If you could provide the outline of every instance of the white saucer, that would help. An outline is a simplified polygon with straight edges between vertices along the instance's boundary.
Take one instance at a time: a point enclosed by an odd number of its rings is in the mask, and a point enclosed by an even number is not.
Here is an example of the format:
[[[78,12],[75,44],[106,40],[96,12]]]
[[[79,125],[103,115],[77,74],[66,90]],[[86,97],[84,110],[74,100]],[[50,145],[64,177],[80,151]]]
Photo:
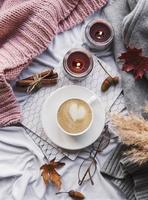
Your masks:
[[[70,150],[78,150],[86,147],[90,145],[95,142],[100,135],[104,127],[105,121],[105,110],[101,103],[101,102],[98,97],[95,102],[92,103],[92,107],[94,114],[94,119],[91,128],[87,132],[82,135],[78,136],[73,136],[67,135],[61,131],[58,127],[56,123],[56,115],[59,105],[66,100],[70,98],[79,98],[84,100],[88,100],[94,93],[86,88],[80,86],[72,85],[70,86],[66,86],[58,89],[49,96],[44,102],[41,114],[41,119],[43,128],[45,132],[51,141],[58,146],[65,149]]]

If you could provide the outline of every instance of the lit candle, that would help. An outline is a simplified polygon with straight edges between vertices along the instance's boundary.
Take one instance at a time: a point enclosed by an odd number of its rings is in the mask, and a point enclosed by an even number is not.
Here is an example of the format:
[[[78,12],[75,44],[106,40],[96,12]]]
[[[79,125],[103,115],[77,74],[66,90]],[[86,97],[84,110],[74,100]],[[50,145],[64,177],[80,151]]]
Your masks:
[[[97,31],[95,36],[97,39],[101,39],[104,34],[104,32],[102,31]]]
[[[82,80],[87,77],[87,76],[91,71],[93,67],[93,59],[91,54],[86,49],[80,48],[74,48],[76,49],[72,49],[66,53],[66,54],[63,61],[63,65],[64,71],[69,78],[73,80]]]
[[[87,25],[87,26],[85,30],[85,35],[86,45],[93,49],[104,50],[110,47],[113,40],[114,34],[112,26],[107,22],[103,20],[97,20],[99,19],[92,21]]]

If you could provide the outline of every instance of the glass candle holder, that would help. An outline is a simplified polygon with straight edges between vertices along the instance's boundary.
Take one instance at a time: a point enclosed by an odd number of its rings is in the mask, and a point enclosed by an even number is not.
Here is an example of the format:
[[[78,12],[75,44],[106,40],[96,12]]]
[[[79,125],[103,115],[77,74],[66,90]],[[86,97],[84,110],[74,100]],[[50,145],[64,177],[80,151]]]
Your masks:
[[[114,37],[114,32],[112,26],[106,21],[101,19],[97,19],[92,21],[86,26],[85,33],[85,42],[88,47],[92,49],[101,50],[105,50],[111,47],[112,42]]]
[[[89,75],[93,68],[94,62],[93,63],[93,58],[90,52],[83,48],[75,48],[68,51],[64,57],[63,62],[63,69],[65,74],[66,74],[69,79],[74,80],[80,81],[84,79]]]

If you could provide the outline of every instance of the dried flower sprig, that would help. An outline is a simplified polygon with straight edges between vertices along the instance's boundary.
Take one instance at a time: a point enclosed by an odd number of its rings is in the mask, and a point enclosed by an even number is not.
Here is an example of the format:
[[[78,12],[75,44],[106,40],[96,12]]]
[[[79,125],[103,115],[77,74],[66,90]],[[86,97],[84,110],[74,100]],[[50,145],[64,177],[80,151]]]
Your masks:
[[[119,114],[117,115],[113,115],[112,118],[112,122],[115,127],[116,127],[117,131],[123,142],[125,144],[130,146],[130,150],[127,151],[127,156],[128,154],[131,160],[131,161],[136,162],[141,165],[142,164],[148,161],[148,121],[147,121],[141,117],[140,117],[133,115],[124,116]]]
[[[147,101],[144,107],[144,112],[148,113],[148,103]]]

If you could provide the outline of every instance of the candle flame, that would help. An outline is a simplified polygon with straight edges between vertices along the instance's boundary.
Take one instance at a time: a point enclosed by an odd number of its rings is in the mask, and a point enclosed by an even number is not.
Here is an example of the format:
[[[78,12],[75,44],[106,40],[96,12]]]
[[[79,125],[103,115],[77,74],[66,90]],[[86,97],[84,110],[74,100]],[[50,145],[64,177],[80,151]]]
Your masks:
[[[76,64],[77,67],[80,67],[81,65],[80,61],[79,63],[78,61]]]
[[[103,35],[103,31],[99,31],[99,35],[102,36]]]
[[[99,39],[101,39],[101,35],[102,37],[104,33],[103,31],[99,31],[96,33],[96,37]]]

